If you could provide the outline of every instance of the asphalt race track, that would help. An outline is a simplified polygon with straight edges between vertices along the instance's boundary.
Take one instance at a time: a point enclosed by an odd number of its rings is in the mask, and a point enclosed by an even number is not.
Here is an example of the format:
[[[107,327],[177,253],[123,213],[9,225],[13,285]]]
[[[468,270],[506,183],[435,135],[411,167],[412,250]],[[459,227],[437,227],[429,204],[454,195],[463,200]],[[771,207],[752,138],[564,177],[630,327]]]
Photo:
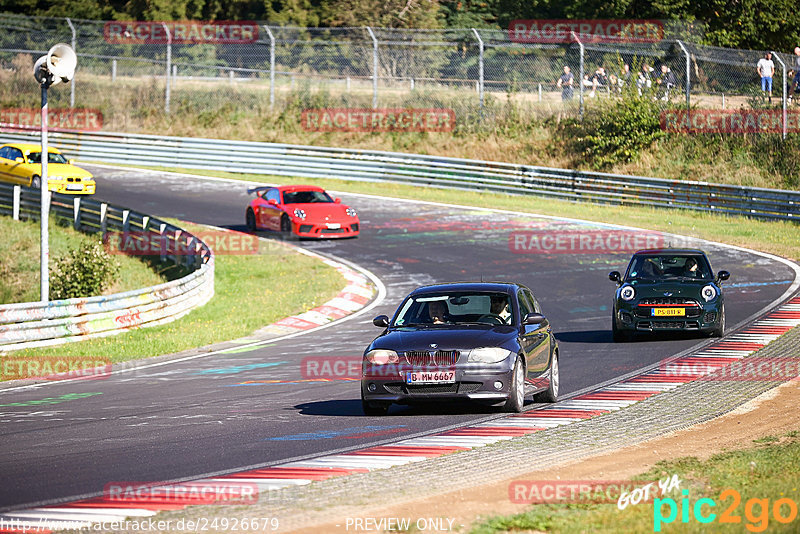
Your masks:
[[[631,254],[580,252],[541,254],[513,250],[515,232],[536,232],[537,236],[562,232],[608,233],[609,227],[526,216],[342,194],[342,201],[358,209],[362,223],[361,238],[343,241],[301,242],[301,246],[352,261],[376,274],[386,285],[388,297],[374,311],[330,328],[238,353],[204,357],[115,375],[105,380],[47,384],[37,388],[0,390],[0,473],[0,509],[6,510],[75,496],[101,493],[106,483],[125,481],[166,481],[258,465],[266,465],[428,432],[493,416],[489,409],[448,407],[442,409],[394,407],[386,418],[368,418],[361,414],[358,380],[309,381],[301,371],[300,360],[310,356],[358,356],[379,330],[370,323],[374,314],[391,314],[406,292],[425,283],[478,279],[519,281],[531,287],[558,335],[561,351],[562,396],[610,380],[705,342],[705,338],[689,337],[647,339],[625,344],[611,343],[610,307],[614,286],[606,277],[611,269],[623,270]],[[97,198],[148,213],[243,230],[247,184],[88,166],[99,182]],[[794,280],[794,271],[782,262],[746,252],[704,243],[715,270],[726,269],[733,274],[725,292],[729,327],[745,320],[781,296]],[[669,239],[660,244],[698,245]],[[31,403],[47,397],[49,404]]]

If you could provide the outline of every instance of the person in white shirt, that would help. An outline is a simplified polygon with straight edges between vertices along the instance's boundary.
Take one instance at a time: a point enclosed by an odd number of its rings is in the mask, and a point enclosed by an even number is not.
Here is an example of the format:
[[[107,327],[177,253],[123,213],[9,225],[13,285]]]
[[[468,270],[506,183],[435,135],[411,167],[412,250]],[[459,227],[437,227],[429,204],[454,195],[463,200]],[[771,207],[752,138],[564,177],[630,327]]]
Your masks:
[[[775,68],[771,53],[767,52],[764,57],[760,59],[757,65],[757,71],[761,79],[761,90],[768,95],[770,103],[771,102],[772,92],[772,84]]]

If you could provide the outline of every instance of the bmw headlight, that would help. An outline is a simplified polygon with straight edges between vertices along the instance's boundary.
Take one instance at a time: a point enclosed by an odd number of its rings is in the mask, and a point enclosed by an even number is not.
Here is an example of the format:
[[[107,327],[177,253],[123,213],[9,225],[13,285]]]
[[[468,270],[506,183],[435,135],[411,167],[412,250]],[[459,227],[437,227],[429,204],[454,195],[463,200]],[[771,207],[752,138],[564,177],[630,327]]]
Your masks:
[[[304,219],[306,218],[306,214],[303,209],[297,208],[294,211],[295,218],[296,217],[300,219]]]
[[[498,363],[502,361],[512,354],[511,351],[497,347],[485,347],[473,349],[470,353],[467,362],[476,363]]]
[[[395,351],[383,349],[375,349],[368,352],[365,357],[370,363],[377,365],[395,364],[399,363],[399,356]]]
[[[623,287],[620,291],[620,296],[623,300],[628,301],[632,300],[635,296],[635,291],[633,287],[628,285]]]
[[[346,210],[346,214],[351,217],[356,217],[357,215],[357,213],[355,209],[348,207]]]
[[[701,293],[702,296],[705,301],[708,302],[712,300],[716,297],[717,293],[716,288],[712,285],[707,285],[702,288]]]

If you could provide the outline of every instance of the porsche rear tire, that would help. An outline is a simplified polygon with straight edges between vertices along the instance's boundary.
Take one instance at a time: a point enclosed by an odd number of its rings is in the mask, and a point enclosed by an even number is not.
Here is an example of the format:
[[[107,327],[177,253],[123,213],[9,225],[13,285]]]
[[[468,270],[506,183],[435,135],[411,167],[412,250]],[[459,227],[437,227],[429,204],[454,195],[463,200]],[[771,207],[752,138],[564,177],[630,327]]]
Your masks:
[[[256,232],[256,222],[254,213],[252,209],[248,208],[246,215],[246,226],[248,231],[252,232]]]

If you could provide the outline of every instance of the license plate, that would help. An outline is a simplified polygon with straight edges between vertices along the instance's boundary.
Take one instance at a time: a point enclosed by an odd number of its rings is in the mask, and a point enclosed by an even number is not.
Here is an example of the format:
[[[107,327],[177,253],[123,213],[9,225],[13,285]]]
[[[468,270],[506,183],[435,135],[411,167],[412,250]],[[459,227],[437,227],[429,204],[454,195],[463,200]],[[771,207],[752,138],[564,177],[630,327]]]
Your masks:
[[[83,186],[78,184],[69,184],[66,186],[66,190],[73,191],[79,191],[83,189]]]
[[[327,228],[330,229],[339,229],[341,228],[341,224],[339,223],[326,223]]]
[[[685,316],[685,308],[653,308],[651,312],[651,316]]]
[[[455,382],[455,371],[436,371],[432,372],[406,372],[405,377],[406,384],[446,384]]]

